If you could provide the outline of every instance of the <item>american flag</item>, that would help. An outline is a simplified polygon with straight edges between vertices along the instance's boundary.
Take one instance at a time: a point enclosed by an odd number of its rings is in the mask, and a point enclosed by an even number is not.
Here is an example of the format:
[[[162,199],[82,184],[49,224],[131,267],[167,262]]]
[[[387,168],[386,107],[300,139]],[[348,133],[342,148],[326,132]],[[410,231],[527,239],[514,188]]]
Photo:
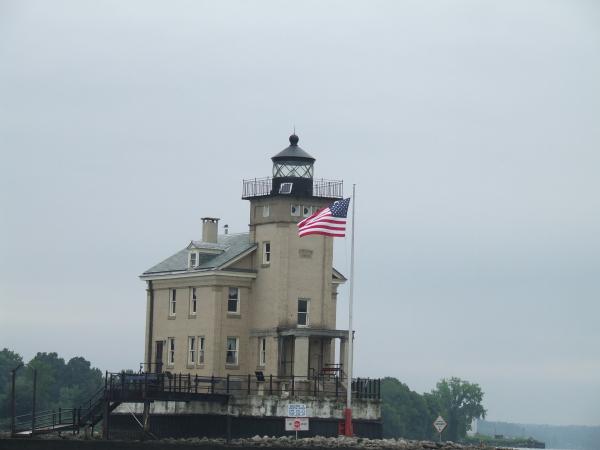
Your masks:
[[[310,216],[298,223],[298,235],[301,237],[306,235],[315,234],[336,237],[345,237],[346,219],[350,202],[350,198],[339,200],[327,207],[319,210]]]

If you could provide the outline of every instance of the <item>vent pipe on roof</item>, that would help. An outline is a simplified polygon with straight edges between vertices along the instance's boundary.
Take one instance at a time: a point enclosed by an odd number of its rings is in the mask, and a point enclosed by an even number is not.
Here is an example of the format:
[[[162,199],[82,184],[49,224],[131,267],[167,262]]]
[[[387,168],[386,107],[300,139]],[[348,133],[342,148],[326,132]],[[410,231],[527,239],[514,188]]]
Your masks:
[[[228,235],[229,227],[228,223],[227,225],[226,223],[224,226],[224,234],[227,235]]]
[[[217,243],[218,229],[218,223],[219,219],[217,218],[205,217],[201,219],[203,224],[202,235],[202,242]]]

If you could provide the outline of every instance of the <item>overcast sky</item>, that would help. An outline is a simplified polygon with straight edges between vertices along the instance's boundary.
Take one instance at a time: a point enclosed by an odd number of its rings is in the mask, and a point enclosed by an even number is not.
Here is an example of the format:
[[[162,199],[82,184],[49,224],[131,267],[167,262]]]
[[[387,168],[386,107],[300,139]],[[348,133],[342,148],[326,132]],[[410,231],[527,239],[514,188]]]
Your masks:
[[[344,180],[347,195],[357,182],[356,369],[358,376],[395,376],[418,392],[430,391],[441,377],[457,376],[481,384],[489,419],[533,423],[600,425],[600,3],[596,1],[368,1],[362,2],[12,1],[0,0],[0,344],[30,358],[38,351],[55,351],[67,358],[80,354],[102,369],[136,368],[143,357],[145,290],[138,274],[201,236],[201,216],[217,216],[235,232],[247,231],[249,204],[241,199],[241,179],[271,175],[270,157],[284,148],[295,123],[301,146],[316,158],[315,176]],[[336,267],[348,275],[350,242],[336,240]],[[347,325],[347,289],[339,305],[338,327]]]

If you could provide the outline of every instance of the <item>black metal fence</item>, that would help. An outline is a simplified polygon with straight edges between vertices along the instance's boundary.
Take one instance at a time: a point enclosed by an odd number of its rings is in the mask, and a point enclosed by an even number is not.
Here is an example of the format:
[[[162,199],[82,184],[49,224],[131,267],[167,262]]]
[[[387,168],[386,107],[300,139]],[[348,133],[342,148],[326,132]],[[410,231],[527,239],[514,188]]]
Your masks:
[[[30,413],[19,415],[15,417],[15,433],[26,432],[34,431],[30,434],[72,429],[74,433],[87,424],[93,424],[97,423],[102,413],[102,404],[105,394],[105,386],[98,390],[83,404],[77,407],[67,408],[60,408],[42,411],[36,411],[34,416]]]
[[[165,373],[111,373],[107,375],[107,391],[110,399],[120,400],[134,396],[138,393],[143,393],[145,397],[161,393],[202,394],[217,394],[238,396],[249,395],[271,395],[283,397],[327,397],[344,398],[346,394],[346,380],[337,376],[321,375],[309,378],[297,376],[264,376],[260,372],[250,375],[229,375],[225,377],[207,376],[188,373],[184,374]],[[379,379],[357,378],[352,381],[352,397],[356,399],[380,399],[381,393],[380,389],[381,384]]]
[[[18,433],[23,431],[38,430],[36,431],[47,430],[51,431],[66,427],[68,428],[73,426],[76,421],[78,408],[59,408],[57,409],[41,411],[35,413],[35,418],[31,413],[15,416],[15,432]]]

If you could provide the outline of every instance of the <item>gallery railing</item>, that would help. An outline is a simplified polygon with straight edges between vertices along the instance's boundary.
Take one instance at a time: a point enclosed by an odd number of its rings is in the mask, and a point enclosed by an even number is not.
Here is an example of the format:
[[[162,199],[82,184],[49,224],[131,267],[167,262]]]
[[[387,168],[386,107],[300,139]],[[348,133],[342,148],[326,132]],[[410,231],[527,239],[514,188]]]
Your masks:
[[[242,199],[272,195],[272,190],[273,182],[272,178],[257,178],[251,179],[243,180]],[[317,197],[330,198],[334,199],[343,198],[343,181],[337,180],[313,179],[313,185],[312,196]]]

